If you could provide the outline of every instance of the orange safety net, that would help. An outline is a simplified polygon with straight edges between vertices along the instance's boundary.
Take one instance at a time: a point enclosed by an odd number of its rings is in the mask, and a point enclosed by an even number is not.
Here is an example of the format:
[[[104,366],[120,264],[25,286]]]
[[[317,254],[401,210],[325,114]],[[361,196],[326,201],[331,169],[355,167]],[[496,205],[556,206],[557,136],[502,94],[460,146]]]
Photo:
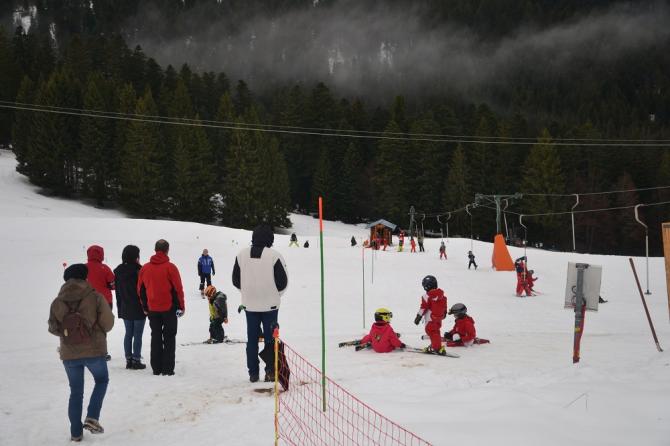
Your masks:
[[[279,377],[291,380],[282,385],[283,390],[278,393],[279,407],[277,422],[278,436],[281,443],[295,446],[378,445],[400,446],[409,445],[423,446],[431,444],[390,420],[360,400],[330,379],[326,377],[326,410],[323,412],[322,372],[314,366],[287,345],[282,342],[283,351],[280,355]]]

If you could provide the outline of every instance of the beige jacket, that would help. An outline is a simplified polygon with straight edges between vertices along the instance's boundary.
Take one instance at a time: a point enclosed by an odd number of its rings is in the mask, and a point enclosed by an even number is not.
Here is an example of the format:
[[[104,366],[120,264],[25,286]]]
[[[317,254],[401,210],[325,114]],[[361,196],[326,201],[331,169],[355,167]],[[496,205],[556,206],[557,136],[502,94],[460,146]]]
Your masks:
[[[105,356],[107,351],[106,333],[110,331],[114,324],[114,316],[108,304],[102,295],[95,291],[86,280],[70,279],[62,286],[58,295],[51,304],[50,313],[48,322],[49,332],[60,337],[60,360],[66,360]],[[75,345],[64,343],[61,334],[61,326],[63,319],[68,312],[68,304],[74,307],[80,301],[78,311],[93,329],[89,342]]]

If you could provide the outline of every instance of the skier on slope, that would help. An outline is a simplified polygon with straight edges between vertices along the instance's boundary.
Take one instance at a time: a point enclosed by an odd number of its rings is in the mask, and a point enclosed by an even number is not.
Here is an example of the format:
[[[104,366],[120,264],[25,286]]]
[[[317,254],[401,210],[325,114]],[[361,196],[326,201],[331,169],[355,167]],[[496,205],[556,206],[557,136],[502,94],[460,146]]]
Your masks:
[[[448,312],[449,315],[454,315],[455,321],[454,327],[449,331],[444,333],[444,338],[447,342],[447,347],[467,346],[471,346],[474,342],[476,338],[476,332],[474,323],[474,319],[467,315],[467,309],[465,305],[461,303],[455,303]],[[458,335],[458,339],[454,337]]]
[[[431,275],[423,277],[422,286],[426,292],[422,297],[419,311],[414,320],[415,325],[418,325],[423,319],[425,323],[425,332],[430,337],[431,345],[423,350],[428,353],[442,354],[447,353],[442,345],[440,337],[440,331],[442,320],[446,317],[447,305],[447,299],[443,291],[438,286],[436,278]]]
[[[290,240],[289,247],[293,246],[298,247],[299,247],[297,235],[294,233],[292,233],[290,237]]]
[[[525,292],[527,297],[532,294],[531,291],[528,287],[527,280],[527,271],[525,262],[526,260],[526,256],[523,256],[515,260],[515,268],[517,275],[517,279],[516,296],[521,297],[523,292]]]
[[[224,342],[225,332],[223,327],[223,323],[228,323],[227,297],[223,292],[219,291],[213,286],[209,285],[205,290],[205,296],[207,297],[209,304],[209,323],[210,321],[209,330],[210,338],[204,342],[212,344]]]
[[[351,247],[353,247],[357,245],[357,242],[354,236],[352,236],[351,239]]]
[[[424,236],[422,232],[419,232],[417,239],[418,244],[420,253],[421,252],[425,252],[424,245]]]
[[[410,238],[411,253],[416,253],[416,243],[413,237]]]
[[[197,267],[200,280],[199,290],[203,299],[205,298],[205,281],[208,287],[212,285],[211,276],[215,274],[215,269],[213,260],[208,254],[208,250],[204,249],[202,254],[198,261]]]
[[[468,251],[468,256],[469,260],[468,269],[470,269],[474,264],[475,270],[477,269],[477,265],[475,261],[475,255],[471,252],[473,251]]]
[[[403,250],[404,242],[404,238],[405,236],[403,231],[401,230],[398,237],[399,240],[398,245],[398,252],[402,252]]]
[[[528,288],[531,292],[535,291],[533,290],[534,286],[534,282],[538,279],[537,277],[533,277],[534,273],[534,270],[528,270],[527,272],[526,279],[526,283]]]
[[[441,260],[443,256],[446,261],[447,257],[446,252],[446,247],[444,241],[441,241],[441,243],[439,249],[440,256],[440,260]]]
[[[392,312],[385,308],[378,308],[374,314],[375,322],[372,326],[369,333],[360,340],[360,345],[364,345],[370,343],[374,351],[381,353],[385,353],[390,352],[397,348],[404,348],[405,346],[398,338],[397,334],[393,329],[390,324],[392,317]]]

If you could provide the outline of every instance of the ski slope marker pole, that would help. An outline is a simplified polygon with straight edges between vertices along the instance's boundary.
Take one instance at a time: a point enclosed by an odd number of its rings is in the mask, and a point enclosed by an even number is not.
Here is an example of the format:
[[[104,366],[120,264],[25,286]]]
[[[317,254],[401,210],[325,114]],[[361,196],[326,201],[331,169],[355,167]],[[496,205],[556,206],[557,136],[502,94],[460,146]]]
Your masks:
[[[326,398],[326,363],[325,330],[325,316],[324,293],[324,265],[323,242],[323,202],[322,197],[318,198],[319,219],[320,241],[320,258],[321,280],[321,327],[322,349],[322,394],[323,410],[325,413],[327,407]]]
[[[362,251],[362,298],[363,318],[363,327],[365,330],[365,249],[362,245],[361,249]]]
[[[278,446],[279,434],[279,424],[278,420],[279,412],[279,400],[278,383],[279,369],[278,365],[279,359],[279,330],[276,326],[273,331],[274,345],[274,389],[275,403],[274,418],[275,438],[274,445]]]
[[[659,352],[663,351],[659,343],[650,315],[639,280],[634,263],[632,258],[629,258],[629,260],[635,279],[644,308],[650,327],[654,341]]]

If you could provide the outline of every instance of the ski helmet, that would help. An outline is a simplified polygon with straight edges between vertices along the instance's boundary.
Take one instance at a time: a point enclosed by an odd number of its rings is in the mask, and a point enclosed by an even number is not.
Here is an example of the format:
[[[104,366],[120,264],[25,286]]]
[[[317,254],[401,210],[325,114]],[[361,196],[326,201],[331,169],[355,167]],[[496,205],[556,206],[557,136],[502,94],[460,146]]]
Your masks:
[[[374,315],[376,323],[382,321],[386,322],[390,322],[393,316],[392,312],[389,310],[385,308],[380,308],[375,311]]]
[[[467,307],[464,304],[460,303],[455,303],[451,308],[448,313],[448,314],[452,315],[452,314],[458,317],[466,315],[467,311]]]
[[[214,286],[210,285],[206,287],[204,292],[207,297],[210,298],[214,296],[216,294],[217,290]]]
[[[429,291],[438,287],[437,279],[433,276],[432,275],[428,275],[423,278],[422,283],[422,287],[423,287],[425,291]]]

